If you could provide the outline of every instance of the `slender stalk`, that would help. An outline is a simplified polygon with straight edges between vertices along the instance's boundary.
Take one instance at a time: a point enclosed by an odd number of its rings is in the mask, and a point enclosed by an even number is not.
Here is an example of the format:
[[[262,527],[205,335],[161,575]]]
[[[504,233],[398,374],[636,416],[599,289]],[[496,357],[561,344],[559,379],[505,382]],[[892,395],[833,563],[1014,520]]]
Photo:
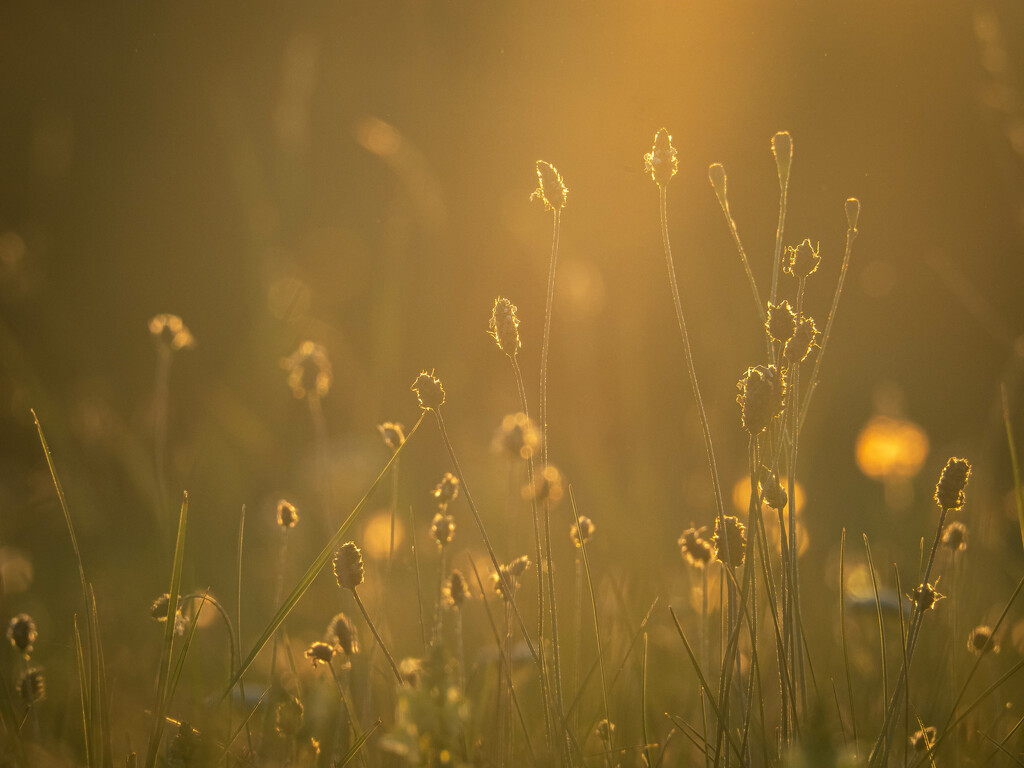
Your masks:
[[[416,542],[415,528],[416,524],[414,510],[411,504],[409,509],[410,529],[410,539],[413,558],[413,566],[415,574],[417,590],[418,614],[419,619],[422,643],[425,652],[428,647],[423,599],[423,593],[421,579],[419,559],[419,551]]]
[[[344,708],[352,734],[357,741],[362,739],[362,729],[348,699],[345,695],[343,687],[332,662],[326,662],[337,689],[338,694]],[[365,755],[361,761],[365,766]]]
[[[244,532],[246,509],[245,505],[242,505],[239,525],[237,547],[236,575],[237,581],[236,586],[237,604],[236,621],[235,625],[236,637],[239,643],[241,639],[242,593],[242,573]],[[248,717],[244,724],[246,732],[248,749],[253,749],[251,728]],[[244,682],[240,677],[238,681],[243,707],[246,701]],[[235,671],[234,667],[231,674],[234,675]]]
[[[724,168],[719,164],[715,164],[709,173],[719,204],[731,233],[738,252],[751,289],[754,302],[761,324],[766,321],[766,309],[761,300],[753,274],[735,222],[730,211],[726,194],[726,180]],[[716,180],[712,173],[719,169],[722,177]],[[774,283],[773,285],[773,299],[774,297]]]
[[[280,547],[274,598],[274,605],[281,603],[281,594],[283,590],[284,576],[287,555],[289,527],[283,529],[281,548]],[[274,677],[276,669],[279,634],[275,633],[272,644],[272,648],[270,664],[270,678]]]
[[[399,686],[404,686],[405,682],[395,661],[378,632],[369,614],[356,589],[350,589],[354,599],[374,637],[377,644],[385,656],[395,675],[398,682]]]
[[[845,552],[845,528],[843,528],[841,536],[840,562],[839,567],[840,613],[840,623],[843,653],[848,693],[853,740],[855,749],[858,741],[856,719],[856,711],[849,657],[845,616],[845,585],[844,574]]]

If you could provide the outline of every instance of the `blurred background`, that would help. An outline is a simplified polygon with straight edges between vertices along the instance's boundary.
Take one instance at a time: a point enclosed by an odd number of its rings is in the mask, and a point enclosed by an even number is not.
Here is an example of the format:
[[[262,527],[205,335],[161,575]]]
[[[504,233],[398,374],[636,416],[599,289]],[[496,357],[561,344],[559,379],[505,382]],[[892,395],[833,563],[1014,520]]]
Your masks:
[[[847,281],[800,448],[808,570],[825,576],[807,591],[834,599],[839,534],[872,536],[877,561],[915,570],[919,539],[934,527],[933,486],[948,456],[965,455],[976,464],[967,506],[979,584],[996,583],[1023,564],[999,391],[1005,383],[1018,436],[1023,433],[1024,310],[1024,6],[1015,2],[775,4],[386,2],[22,3],[0,10],[0,549],[5,615],[28,609],[41,627],[39,653],[56,675],[73,670],[68,650],[77,586],[72,552],[29,409],[35,408],[52,442],[114,659],[154,670],[157,636],[146,609],[167,584],[179,493],[192,496],[186,583],[233,602],[239,510],[247,507],[243,646],[272,614],[280,539],[273,508],[284,496],[303,516],[290,541],[284,581],[288,588],[389,458],[375,426],[386,419],[411,425],[419,413],[409,385],[421,369],[435,369],[447,389],[448,427],[503,558],[531,551],[529,518],[508,504],[509,467],[489,446],[503,416],[519,408],[509,364],[485,333],[493,299],[505,295],[519,307],[527,392],[535,407],[552,215],[530,200],[538,158],[555,164],[570,190],[562,227],[550,365],[550,451],[598,528],[593,552],[635,626],[654,597],[685,602],[690,583],[675,540],[685,527],[711,524],[714,504],[661,253],[656,187],[642,168],[656,129],[667,126],[679,151],[679,171],[669,190],[669,222],[682,297],[723,481],[729,488],[746,475],[746,441],[735,401],[737,378],[764,359],[762,332],[738,254],[707,177],[709,163],[725,164],[730,206],[763,296],[767,293],[778,212],[778,183],[769,139],[785,129],[795,145],[784,243],[820,242],[822,265],[808,284],[807,309],[823,328],[842,261],[848,196],[863,205]],[[402,462],[398,507],[412,509],[422,538],[434,511],[429,492],[450,466],[433,424],[426,422]],[[334,375],[319,418],[290,390],[282,363],[306,339],[323,346]],[[289,622],[294,635],[313,640],[335,609],[336,589],[325,576]],[[181,316],[196,345],[167,354],[147,325],[160,312]],[[571,558],[566,509],[555,525],[560,557]],[[467,510],[461,508],[462,546],[480,550]],[[332,485],[326,503],[317,479],[317,456],[325,456]],[[415,594],[405,587],[390,609],[396,622]],[[398,656],[419,652],[412,632],[396,639]],[[385,490],[353,531],[391,504]]]

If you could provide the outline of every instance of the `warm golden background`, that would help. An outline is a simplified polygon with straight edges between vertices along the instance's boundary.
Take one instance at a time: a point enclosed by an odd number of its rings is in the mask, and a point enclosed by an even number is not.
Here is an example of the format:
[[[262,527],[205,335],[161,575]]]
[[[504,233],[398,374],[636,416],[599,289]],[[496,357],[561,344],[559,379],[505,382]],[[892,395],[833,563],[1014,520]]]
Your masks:
[[[494,429],[517,402],[507,362],[485,333],[492,300],[503,294],[519,306],[524,338],[522,364],[535,403],[551,217],[529,199],[539,157],[557,165],[571,191],[563,225],[551,355],[551,452],[599,529],[593,547],[605,580],[621,587],[634,623],[654,598],[685,603],[689,583],[674,541],[683,528],[712,521],[711,491],[660,251],[656,190],[641,160],[659,126],[671,130],[681,162],[669,194],[671,234],[696,363],[726,485],[745,475],[745,443],[734,398],[739,374],[762,361],[763,343],[745,275],[706,175],[712,161],[726,165],[732,210],[763,294],[767,292],[779,197],[769,138],[788,129],[795,144],[786,243],[821,241],[822,267],[809,286],[809,310],[823,325],[842,257],[845,197],[861,199],[860,233],[799,456],[810,549],[804,572],[824,575],[808,592],[833,590],[840,529],[871,534],[879,562],[916,567],[918,539],[935,525],[931,489],[948,455],[967,455],[975,462],[969,508],[979,571],[1021,570],[1021,543],[1008,495],[1012,482],[999,404],[999,382],[1006,381],[1020,435],[1024,347],[1024,6],[1014,3],[878,2],[834,3],[468,2],[156,3],[11,3],[0,14],[0,542],[8,612],[30,610],[42,631],[37,655],[57,679],[73,670],[68,647],[77,586],[71,549],[28,410],[34,406],[49,432],[99,597],[113,665],[135,658],[146,691],[158,641],[145,609],[166,586],[172,543],[167,533],[180,488],[193,497],[186,583],[233,601],[238,510],[248,505],[245,636],[269,618],[277,548],[272,506],[284,495],[301,508],[286,578],[290,586],[327,532],[314,478],[314,430],[304,403],[292,397],[279,362],[307,338],[325,345],[336,377],[323,403],[336,488],[331,519],[353,505],[388,457],[374,425],[417,418],[409,385],[419,370],[435,368],[448,390],[448,421],[470,482],[508,557],[530,550],[530,520],[506,521],[507,468],[488,448]],[[860,472],[853,451],[859,431],[879,412],[920,424],[931,444],[919,475],[887,485]],[[166,500],[155,492],[153,414],[157,355],[146,322],[160,311],[180,314],[199,344],[175,357],[171,372]],[[427,493],[449,467],[431,423],[403,461],[401,506],[414,505],[423,537],[433,510]],[[307,643],[334,609],[334,588],[325,581],[288,624]],[[418,653],[416,632],[395,639],[397,655]],[[478,547],[468,516],[460,521],[462,544]],[[67,677],[56,695],[75,707]],[[407,591],[388,608],[400,617]],[[35,578],[17,581],[27,561]],[[831,643],[831,626],[812,631]]]

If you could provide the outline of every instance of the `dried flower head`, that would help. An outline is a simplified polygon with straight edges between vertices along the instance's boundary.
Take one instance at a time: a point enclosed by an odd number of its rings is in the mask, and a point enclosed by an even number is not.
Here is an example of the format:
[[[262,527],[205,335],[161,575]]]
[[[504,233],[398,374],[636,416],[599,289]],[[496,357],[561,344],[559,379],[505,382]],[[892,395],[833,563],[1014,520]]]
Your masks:
[[[782,410],[786,385],[784,375],[773,365],[748,368],[737,384],[739,391],[736,399],[741,408],[741,420],[744,427],[753,436],[760,434]]]
[[[568,191],[561,176],[553,165],[545,161],[536,161],[536,171],[540,186],[531,194],[530,199],[540,199],[544,204],[546,210],[565,208]]]
[[[615,724],[606,718],[602,718],[597,724],[595,731],[600,740],[606,744],[610,743],[615,730]]]
[[[764,503],[773,509],[778,510],[784,509],[788,503],[788,494],[785,488],[781,484],[775,472],[764,468],[758,481],[759,493]]]
[[[500,566],[498,573],[492,573],[490,577],[491,584],[496,594],[502,598],[508,600],[505,590],[506,583],[513,592],[519,587],[519,578],[525,571],[530,564],[528,558],[524,555],[507,564]]]
[[[845,202],[845,211],[848,221],[848,229],[853,232],[857,232],[857,227],[860,211],[860,201],[856,198],[848,198]]]
[[[496,452],[503,453],[513,460],[529,459],[533,454],[540,441],[539,432],[534,422],[525,414],[521,412],[507,415],[503,418],[502,423],[492,442],[492,449]]]
[[[806,359],[810,352],[818,335],[819,335],[813,318],[806,316],[801,316],[798,321],[793,335],[784,347],[784,357],[790,363],[799,363]]]
[[[935,727],[929,726],[915,732],[909,739],[910,745],[915,752],[924,752],[931,749],[935,744],[937,732]]]
[[[577,523],[572,526],[570,530],[570,537],[575,547],[581,548],[583,544],[588,543],[595,529],[593,521],[588,516],[579,516]]]
[[[438,512],[433,518],[431,525],[431,536],[440,547],[444,547],[450,544],[453,539],[455,531],[455,523],[454,518],[450,515]]]
[[[690,565],[699,568],[705,567],[712,557],[713,553],[712,545],[702,537],[707,527],[696,528],[691,527],[683,532],[677,542],[683,556]]]
[[[969,650],[978,656],[981,656],[989,652],[998,653],[1000,649],[999,645],[995,643],[992,628],[986,625],[979,625],[972,630],[969,635],[967,646]]]
[[[327,635],[329,641],[344,653],[346,657],[350,657],[359,652],[359,643],[357,629],[351,620],[343,613],[338,613],[331,620],[328,626]]]
[[[28,707],[44,700],[46,696],[46,687],[44,674],[42,668],[30,668],[23,673],[18,685],[18,691],[25,706]]]
[[[501,351],[514,358],[521,347],[521,341],[518,327],[520,323],[517,314],[517,307],[504,297],[499,297],[495,299],[489,324],[489,333],[494,339]]]
[[[150,616],[159,622],[166,622],[169,605],[169,593],[164,593],[153,602],[150,609]],[[188,628],[189,623],[184,615],[180,606],[180,596],[179,598],[179,605],[176,610],[175,614],[174,633],[177,635],[184,635]]]
[[[441,381],[431,373],[421,372],[410,387],[416,394],[421,408],[437,410],[445,401],[445,394]]]
[[[339,587],[352,590],[362,584],[364,579],[364,571],[362,554],[355,542],[346,542],[336,553],[333,560],[333,568]]]
[[[393,452],[398,450],[403,444],[405,440],[404,429],[403,425],[399,423],[388,422],[384,422],[377,427],[386,446]]]
[[[277,504],[277,522],[280,527],[286,530],[295,527],[298,521],[299,517],[296,507],[285,499],[280,499]]]
[[[296,736],[302,725],[304,708],[300,701],[293,696],[288,696],[277,703],[275,710],[275,729],[278,734],[285,737]]]
[[[712,538],[716,553],[716,559],[724,563],[726,562],[725,542],[728,544],[728,556],[734,568],[743,565],[745,559],[746,541],[745,527],[736,516],[728,516],[724,516],[726,530],[724,537],[720,528],[721,518],[716,518],[715,529]]]
[[[38,635],[36,627],[30,615],[23,613],[11,618],[7,631],[7,637],[11,644],[27,659],[30,655]]]
[[[934,608],[936,603],[940,600],[946,597],[936,590],[937,582],[936,584],[924,583],[914,588],[908,596],[921,612]]]
[[[651,175],[653,180],[660,186],[665,186],[672,177],[677,173],[678,167],[677,151],[671,142],[671,137],[666,128],[661,128],[655,135],[652,151],[644,155],[645,168]]]
[[[333,379],[332,368],[325,349],[322,345],[307,340],[302,342],[294,353],[281,361],[281,366],[287,373],[287,382],[295,398],[300,399],[308,396],[323,397],[329,392]]]
[[[936,487],[935,498],[941,508],[948,510],[956,510],[961,508],[966,500],[964,492],[971,472],[971,465],[967,460],[953,457],[948,460],[942,472]]]
[[[335,652],[334,648],[331,644],[320,641],[316,641],[311,644],[304,654],[305,657],[311,661],[313,667],[316,668],[320,663],[331,664]]]
[[[958,521],[954,521],[945,526],[942,536],[942,544],[954,553],[964,551],[967,546],[967,535],[968,531],[966,525]]]
[[[446,472],[439,483],[432,492],[433,495],[442,509],[446,508],[450,502],[457,498],[460,484],[459,479],[449,472]]]
[[[787,246],[785,255],[783,271],[799,279],[805,279],[816,270],[820,262],[819,249],[813,248],[808,237],[798,247]]]
[[[507,566],[509,572],[513,577],[518,579],[528,568],[530,564],[529,558],[525,555],[521,555],[508,563]]]
[[[527,500],[533,500],[540,504],[547,503],[553,506],[564,496],[563,480],[560,471],[552,465],[547,465],[541,470],[535,473],[533,483],[528,483],[522,490],[522,497]]]
[[[171,351],[176,351],[193,348],[196,342],[193,336],[180,317],[172,314],[158,314],[149,320],[148,325],[150,332],[162,346]]]
[[[460,608],[471,595],[469,590],[469,586],[461,571],[456,569],[452,571],[448,578],[445,581],[443,588],[443,594],[446,604],[451,608],[456,609]]]
[[[786,299],[777,304],[767,302],[767,316],[765,327],[771,339],[784,345],[792,338],[797,328],[797,320],[795,312]]]
[[[407,686],[415,688],[419,686],[423,675],[423,663],[421,659],[410,657],[406,657],[401,660],[398,666],[400,675]]]

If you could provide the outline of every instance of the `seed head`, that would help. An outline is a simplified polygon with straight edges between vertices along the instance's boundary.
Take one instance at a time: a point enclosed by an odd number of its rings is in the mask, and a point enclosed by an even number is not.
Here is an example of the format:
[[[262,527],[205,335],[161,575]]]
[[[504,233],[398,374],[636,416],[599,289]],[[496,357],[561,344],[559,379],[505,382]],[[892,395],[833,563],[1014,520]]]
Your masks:
[[[439,505],[442,510],[446,508],[450,502],[457,498],[460,484],[459,479],[450,473],[446,472],[439,483],[431,493],[437,500]]]
[[[971,464],[965,459],[953,457],[948,460],[942,472],[936,487],[935,498],[941,508],[948,510],[956,510],[961,508],[965,501],[964,490],[968,482],[971,471]]]
[[[568,191],[561,176],[555,168],[548,162],[539,160],[536,164],[536,171],[540,186],[531,194],[530,199],[539,199],[545,204],[545,210],[560,209],[565,207]]]
[[[720,163],[715,163],[709,166],[708,174],[710,182],[715,192],[717,198],[723,210],[728,211],[727,190],[727,175],[723,165]]]
[[[788,503],[788,494],[785,488],[783,488],[776,474],[776,473],[764,469],[758,483],[759,487],[759,492],[764,503],[773,509],[778,510],[784,509]]]
[[[321,345],[307,340],[302,342],[293,354],[282,360],[281,365],[287,372],[287,382],[296,398],[301,399],[310,396],[323,397],[329,392],[333,379],[332,368],[325,348]]]
[[[30,615],[23,613],[11,619],[7,631],[7,638],[16,649],[28,660],[38,635],[36,627]]]
[[[799,363],[806,359],[818,335],[814,319],[808,316],[801,316],[797,322],[796,328],[792,337],[786,344],[784,350],[784,356],[789,363]]]
[[[156,599],[151,606],[150,611],[151,617],[160,622],[166,622],[169,602],[169,594],[165,593]],[[180,596],[179,598],[179,606],[176,610],[175,614],[174,631],[175,635],[184,635],[188,628],[189,624],[182,611],[180,605]]]
[[[44,674],[42,668],[29,668],[22,676],[18,685],[18,691],[25,706],[28,707],[44,700],[46,696],[46,687]]]
[[[334,653],[334,648],[331,644],[320,641],[316,641],[311,644],[304,654],[305,657],[310,660],[314,669],[321,663],[330,665],[333,659]]]
[[[938,592],[935,585],[928,583],[923,583],[915,588],[908,596],[915,605],[923,612],[929,609],[934,609],[936,603],[940,600],[946,597]]]
[[[508,596],[505,592],[505,588],[506,582],[513,592],[517,589],[519,582],[518,577],[522,575],[530,564],[528,559],[525,555],[517,558],[508,564],[500,565],[498,573],[492,573],[490,578],[492,587],[497,595],[503,599],[508,600]]]
[[[538,430],[534,422],[523,413],[505,415],[492,443],[492,449],[496,452],[503,453],[513,460],[528,459],[533,455],[534,451],[540,440]]]
[[[297,524],[299,517],[296,507],[285,499],[280,499],[277,505],[277,522],[280,527],[285,530],[293,528]]]
[[[786,299],[777,304],[767,302],[767,318],[765,326],[769,336],[773,341],[779,342],[785,345],[794,334],[797,326],[797,319],[794,311]]]
[[[780,183],[780,187],[784,187],[788,184],[788,180],[793,151],[792,142],[789,132],[782,131],[775,134],[771,141],[771,148],[776,162],[778,175]]]
[[[671,142],[671,137],[666,128],[661,128],[655,135],[652,150],[644,156],[646,171],[650,173],[653,179],[660,187],[665,186],[672,177],[677,173],[678,167],[677,151]]]
[[[736,399],[741,408],[741,420],[743,425],[752,436],[760,434],[782,410],[785,387],[784,375],[773,365],[749,368],[740,379],[737,386],[740,391]]]
[[[606,718],[602,718],[598,723],[595,729],[595,732],[598,736],[600,740],[606,744],[610,743],[615,730],[615,724],[610,721]]]
[[[954,553],[960,552],[965,550],[967,546],[967,527],[962,522],[954,521],[945,526],[942,536],[942,544]]]
[[[559,470],[552,465],[547,465],[540,471],[535,473],[533,484],[527,484],[522,490],[523,499],[534,500],[539,504],[548,503],[553,506],[561,499],[564,493],[562,476]]]
[[[682,533],[677,542],[683,556],[692,567],[704,568],[711,560],[713,553],[712,545],[706,540],[702,536],[707,528],[703,526],[699,528],[689,528]]]
[[[518,328],[520,322],[517,315],[517,308],[507,298],[499,297],[495,300],[489,324],[489,333],[494,339],[500,350],[512,358],[516,356],[522,345]]]
[[[722,562],[726,562],[725,555],[725,543],[727,539],[729,558],[734,568],[743,565],[745,559],[746,541],[745,527],[736,516],[724,516],[726,532],[723,537],[720,527],[720,518],[716,518],[715,528],[712,538],[716,553],[716,559]]]
[[[421,681],[423,674],[423,663],[421,659],[410,657],[405,657],[399,663],[399,672],[406,685],[413,688],[418,687]]]
[[[183,721],[178,724],[177,730],[167,747],[166,762],[169,768],[188,768],[202,763],[201,751],[203,745],[199,734],[188,721]]]
[[[857,232],[857,226],[860,210],[860,201],[856,198],[848,198],[845,203],[845,211],[848,222],[848,229],[853,232]]]
[[[327,637],[331,644],[342,651],[346,657],[350,657],[359,652],[358,634],[355,625],[344,613],[339,613],[333,617],[328,626]]]
[[[570,528],[570,537],[576,548],[581,548],[584,544],[588,543],[595,529],[595,525],[589,517],[585,516],[580,516],[575,524]]]
[[[439,547],[443,548],[449,544],[453,539],[455,531],[455,523],[454,518],[450,515],[439,512],[434,515],[431,526],[431,535]]]
[[[334,571],[339,587],[352,590],[362,584],[364,579],[364,569],[361,551],[354,542],[347,542],[336,552],[333,562]]]
[[[410,388],[416,393],[420,408],[437,410],[445,401],[445,394],[441,381],[431,373],[421,372]]]
[[[798,246],[794,247],[790,246],[786,247],[785,262],[783,268],[785,272],[799,279],[805,279],[816,270],[820,262],[819,249],[813,248],[808,237]]]
[[[995,643],[992,628],[986,625],[981,625],[974,628],[970,633],[967,645],[968,649],[979,657],[989,652],[998,653],[1000,649],[998,644]]]
[[[931,725],[915,732],[910,738],[910,744],[915,752],[924,752],[931,749],[935,742],[937,733],[936,728]]]
[[[507,566],[510,574],[517,579],[527,570],[530,564],[529,558],[525,555],[522,555],[511,561]]]
[[[471,597],[468,584],[463,575],[458,569],[452,571],[446,580],[443,589],[443,595],[446,603],[450,608],[457,609],[461,608],[464,602]]]
[[[405,438],[403,425],[399,423],[388,422],[384,422],[377,427],[386,446],[393,452],[403,445]]]
[[[158,314],[149,320],[148,326],[151,333],[160,345],[169,350],[176,351],[193,348],[196,342],[193,336],[180,317],[172,314]]]
[[[277,703],[275,710],[275,731],[282,736],[296,736],[302,725],[304,707],[298,699],[291,695]]]

